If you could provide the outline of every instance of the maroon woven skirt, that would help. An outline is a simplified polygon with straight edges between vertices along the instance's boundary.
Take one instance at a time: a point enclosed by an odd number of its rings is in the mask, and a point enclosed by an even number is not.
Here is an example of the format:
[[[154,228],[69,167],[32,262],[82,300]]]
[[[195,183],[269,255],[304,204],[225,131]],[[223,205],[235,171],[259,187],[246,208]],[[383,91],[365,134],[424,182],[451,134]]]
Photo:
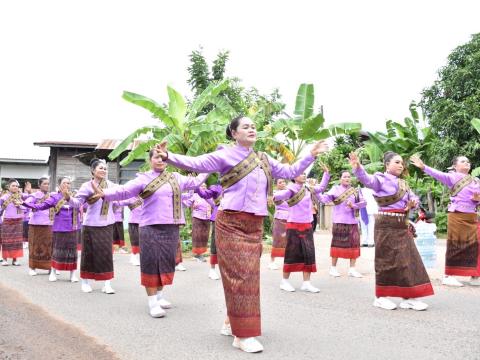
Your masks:
[[[52,226],[48,225],[29,225],[28,240],[29,238],[29,267],[32,269],[37,269],[50,270],[51,266],[52,252]]]
[[[271,257],[285,257],[285,250],[287,242],[286,225],[286,220],[274,219],[272,233],[273,240],[271,253]]]
[[[77,269],[77,261],[78,257],[77,248],[77,231],[73,231],[69,232],[53,232],[53,240],[52,267],[60,271],[72,271]]]
[[[285,255],[283,269],[284,272],[316,272],[315,249],[314,244],[312,224],[310,223],[298,223],[288,222],[286,226],[287,232],[287,243],[285,251]]]
[[[81,263],[80,267],[82,279],[109,280],[114,277],[112,246],[113,228],[113,224],[111,225],[97,227],[84,225],[82,231],[82,242]]]
[[[358,224],[348,224],[334,223],[332,230],[332,239],[330,252],[330,256],[334,258],[357,259],[360,255],[360,236],[358,228]]]

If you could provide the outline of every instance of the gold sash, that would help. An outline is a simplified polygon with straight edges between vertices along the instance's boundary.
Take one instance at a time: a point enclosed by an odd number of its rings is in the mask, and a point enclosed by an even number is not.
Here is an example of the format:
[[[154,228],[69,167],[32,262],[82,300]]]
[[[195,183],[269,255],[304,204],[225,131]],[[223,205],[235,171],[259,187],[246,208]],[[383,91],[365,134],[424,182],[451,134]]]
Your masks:
[[[306,192],[306,187],[302,186],[302,188],[289,199],[286,201],[289,207],[292,207],[299,203],[304,197]]]
[[[455,183],[450,191],[450,196],[453,197],[455,196],[468,185],[475,181],[475,180],[471,175],[467,175]]]
[[[355,188],[351,187],[346,190],[339,196],[335,199],[333,201],[334,205],[338,205],[344,202],[352,195],[353,195],[357,196],[357,192]]]
[[[129,205],[128,206],[130,210],[134,210],[136,208],[140,207],[143,203],[143,199],[139,198],[135,201],[135,202]]]
[[[379,207],[387,206],[395,203],[402,199],[405,194],[409,189],[408,185],[406,181],[402,179],[398,179],[399,183],[398,189],[396,193],[392,195],[384,196],[381,197],[373,195],[373,196],[377,203]]]
[[[108,216],[109,202],[102,199],[103,203],[102,204],[101,212],[101,216]],[[99,185],[99,188],[102,189],[106,189],[108,186],[107,181],[104,179],[103,178]],[[94,204],[95,203],[100,199],[98,198],[93,198],[93,196],[87,199],[87,203],[90,205]]]
[[[54,210],[54,213],[57,214],[60,212],[61,208],[65,205],[66,201],[65,198],[62,197],[57,203],[53,209],[52,208],[49,210]],[[77,226],[78,220],[78,209],[76,208],[72,208],[72,222],[74,230]],[[69,196],[73,196],[72,192]]]
[[[2,207],[2,211],[3,211],[7,208],[9,204],[13,202],[13,203],[17,208],[17,214],[19,214],[22,212],[19,206],[22,200],[21,197],[22,196],[18,193],[12,193],[3,203],[1,209]]]
[[[270,165],[267,156],[262,152],[256,153],[252,151],[248,156],[236,165],[220,178],[220,183],[224,191],[230,187],[235,184],[246,176],[252,171],[259,166],[261,167],[264,172],[267,179],[267,201],[271,201],[273,199],[272,176]]]
[[[181,219],[181,193],[179,184],[175,177],[172,173],[168,173],[164,171],[164,172],[151,181],[139,195],[140,198],[145,199],[149,197],[155,193],[161,186],[168,182],[172,188],[173,194],[173,215],[175,224],[179,223]]]
[[[36,204],[41,204],[47,200],[49,197],[50,199],[50,193],[47,192],[41,199],[37,199]],[[54,221],[55,211],[53,208],[50,208],[49,211],[49,219],[52,223]]]

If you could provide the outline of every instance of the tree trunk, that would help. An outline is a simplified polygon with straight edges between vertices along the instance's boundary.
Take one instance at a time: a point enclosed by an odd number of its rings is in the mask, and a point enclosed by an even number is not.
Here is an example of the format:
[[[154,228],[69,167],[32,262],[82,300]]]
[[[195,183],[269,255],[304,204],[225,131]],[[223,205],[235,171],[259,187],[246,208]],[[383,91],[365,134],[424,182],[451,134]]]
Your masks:
[[[434,202],[431,190],[429,188],[427,191],[427,196],[428,210],[433,213],[435,211]]]

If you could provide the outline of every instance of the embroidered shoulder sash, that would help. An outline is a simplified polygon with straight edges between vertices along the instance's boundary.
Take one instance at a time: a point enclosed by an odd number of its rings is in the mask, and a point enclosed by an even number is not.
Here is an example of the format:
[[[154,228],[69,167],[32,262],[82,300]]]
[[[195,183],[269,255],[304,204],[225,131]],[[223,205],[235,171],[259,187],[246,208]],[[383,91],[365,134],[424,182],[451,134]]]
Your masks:
[[[409,189],[407,182],[403,179],[398,179],[399,183],[398,189],[396,193],[392,195],[384,196],[381,197],[373,195],[373,196],[377,203],[379,207],[382,207],[387,206],[393,204],[397,202],[403,198],[405,194]]]

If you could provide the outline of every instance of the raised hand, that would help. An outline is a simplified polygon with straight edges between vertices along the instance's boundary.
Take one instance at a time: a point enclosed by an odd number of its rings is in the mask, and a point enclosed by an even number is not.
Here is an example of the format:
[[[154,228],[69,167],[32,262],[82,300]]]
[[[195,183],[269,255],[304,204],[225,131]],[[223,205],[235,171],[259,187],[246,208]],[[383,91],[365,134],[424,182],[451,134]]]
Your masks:
[[[62,194],[65,200],[68,201],[70,200],[70,195],[68,187],[69,186],[65,183],[63,183],[59,185],[59,190]]]
[[[475,192],[471,198],[474,201],[480,202],[480,193],[476,192]]]
[[[328,166],[322,162],[320,164],[322,169],[323,169],[324,172],[329,173],[329,171],[330,171]]]
[[[102,189],[92,180],[91,184],[94,191],[94,195],[90,198],[102,198],[104,197],[104,193]]]
[[[327,141],[322,140],[317,142],[313,145],[313,146],[311,150],[311,155],[315,157],[320,154],[328,151],[328,146],[326,142]]]
[[[162,160],[166,160],[168,157],[167,146],[167,142],[168,141],[164,140],[163,141],[156,145],[155,146],[155,151],[161,156]]]
[[[26,193],[31,194],[32,190],[32,186],[30,182],[28,181],[25,182],[24,191]]]
[[[349,162],[352,168],[355,169],[358,167],[360,167],[360,161],[357,154],[353,152],[352,151],[349,155]]]
[[[414,199],[409,199],[411,200],[408,200],[406,208],[404,209],[406,213],[407,212],[411,209],[414,208],[416,208],[418,204],[418,201]]]
[[[421,169],[422,170],[424,170],[425,166],[425,165],[422,160],[421,160],[419,156],[415,155],[412,155],[410,158],[411,163],[415,166]]]

